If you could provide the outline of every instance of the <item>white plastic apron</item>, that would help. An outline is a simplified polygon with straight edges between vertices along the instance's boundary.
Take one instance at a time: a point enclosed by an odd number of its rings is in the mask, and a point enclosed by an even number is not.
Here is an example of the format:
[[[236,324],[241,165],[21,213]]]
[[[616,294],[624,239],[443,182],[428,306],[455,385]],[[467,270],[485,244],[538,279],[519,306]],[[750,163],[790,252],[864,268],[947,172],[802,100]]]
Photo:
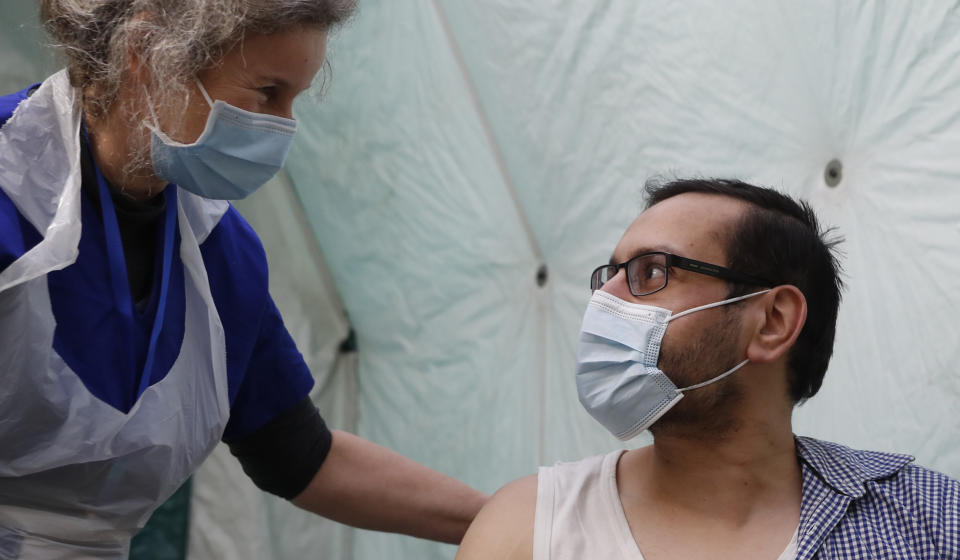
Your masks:
[[[45,274],[71,265],[76,259],[81,230],[80,215],[79,113],[74,110],[74,93],[63,71],[46,81],[15,113],[0,132],[0,185],[22,213],[44,235],[41,242],[0,273],[0,558],[126,558],[130,539],[159,504],[169,497],[208,455],[220,439],[229,415],[224,334],[211,294],[198,245],[227,209],[226,204],[203,200],[181,190],[178,197],[179,254],[184,267],[185,329],[180,353],[163,380],[147,388],[127,414],[94,397],[53,349],[54,320]]]

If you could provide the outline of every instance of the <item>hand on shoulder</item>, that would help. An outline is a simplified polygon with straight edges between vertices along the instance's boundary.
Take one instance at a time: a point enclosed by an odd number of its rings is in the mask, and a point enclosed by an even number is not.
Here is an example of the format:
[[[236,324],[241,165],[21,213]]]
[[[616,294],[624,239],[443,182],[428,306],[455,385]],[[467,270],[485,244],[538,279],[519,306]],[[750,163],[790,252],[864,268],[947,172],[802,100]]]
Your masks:
[[[533,555],[533,537],[538,485],[537,475],[530,475],[509,483],[498,490],[481,510],[467,532],[455,560],[531,560]]]

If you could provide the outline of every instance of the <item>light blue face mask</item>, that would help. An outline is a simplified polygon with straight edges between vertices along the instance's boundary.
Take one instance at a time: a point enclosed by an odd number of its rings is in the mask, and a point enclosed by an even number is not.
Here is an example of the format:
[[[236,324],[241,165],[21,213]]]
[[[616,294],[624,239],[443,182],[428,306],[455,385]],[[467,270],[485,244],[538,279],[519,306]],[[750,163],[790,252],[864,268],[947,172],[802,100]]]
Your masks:
[[[746,359],[727,371],[709,380],[680,389],[657,367],[661,342],[670,321],[695,312],[743,300],[770,291],[766,290],[689,309],[675,315],[670,310],[652,306],[631,303],[599,290],[592,295],[582,322],[577,355],[576,383],[580,402],[590,414],[616,437],[624,441],[631,439],[650,427],[682,398],[685,392],[711,384],[733,373],[748,363]]]
[[[242,110],[219,100],[213,103],[202,84],[196,82],[211,108],[204,130],[193,144],[183,144],[173,140],[160,130],[154,114],[154,124],[146,123],[151,132],[151,154],[154,171],[158,177],[200,196],[211,199],[241,199],[251,194],[275,175],[282,167],[296,130],[296,120]]]

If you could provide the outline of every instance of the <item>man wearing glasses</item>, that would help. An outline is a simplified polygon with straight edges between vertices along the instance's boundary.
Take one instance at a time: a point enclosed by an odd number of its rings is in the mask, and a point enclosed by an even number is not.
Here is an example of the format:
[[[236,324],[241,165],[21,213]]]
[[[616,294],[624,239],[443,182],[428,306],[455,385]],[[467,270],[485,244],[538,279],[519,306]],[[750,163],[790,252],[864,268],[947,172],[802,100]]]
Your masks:
[[[544,468],[501,489],[480,513],[464,540],[457,559],[563,560],[586,559],[669,559],[960,558],[960,482],[915,465],[909,456],[852,450],[837,444],[792,435],[792,407],[818,392],[831,355],[842,285],[831,239],[820,228],[811,208],[771,189],[726,180],[687,180],[647,187],[648,207],[625,232],[608,264],[598,267],[591,276],[593,295],[584,314],[577,355],[576,381],[581,403],[593,417],[623,441],[650,429],[654,445]]]

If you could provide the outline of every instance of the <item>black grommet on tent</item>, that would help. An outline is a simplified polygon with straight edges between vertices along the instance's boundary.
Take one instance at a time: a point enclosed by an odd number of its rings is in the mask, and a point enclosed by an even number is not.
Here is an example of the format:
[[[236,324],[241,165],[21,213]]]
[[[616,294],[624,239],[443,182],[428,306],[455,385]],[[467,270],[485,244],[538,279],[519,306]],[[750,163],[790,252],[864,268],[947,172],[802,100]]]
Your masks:
[[[357,343],[356,334],[353,328],[351,327],[346,338],[341,341],[339,348],[339,352],[344,353],[351,353],[357,351]]]
[[[824,172],[824,180],[828,187],[836,187],[842,179],[842,163],[837,159],[832,159],[827,165]]]
[[[536,282],[538,287],[542,287],[546,284],[548,277],[548,270],[546,265],[542,264],[538,269],[536,275]]]

